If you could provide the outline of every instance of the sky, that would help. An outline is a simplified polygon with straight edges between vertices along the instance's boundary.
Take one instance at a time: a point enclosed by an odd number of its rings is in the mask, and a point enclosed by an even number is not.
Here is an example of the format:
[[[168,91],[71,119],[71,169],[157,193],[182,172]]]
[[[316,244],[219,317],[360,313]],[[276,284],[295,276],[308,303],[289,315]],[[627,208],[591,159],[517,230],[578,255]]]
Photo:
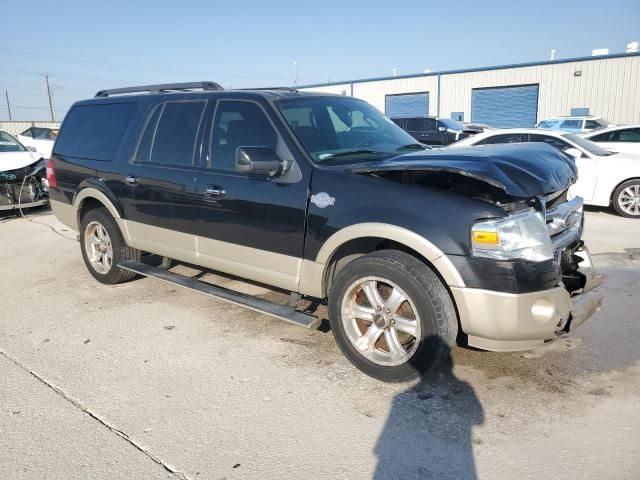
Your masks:
[[[469,1],[395,0],[293,2],[287,1],[183,1],[60,0],[56,2],[33,0],[26,2],[3,2],[0,53],[0,120],[9,120],[4,90],[8,92],[14,120],[50,120],[44,73],[48,74],[52,88],[56,120],[60,121],[72,102],[93,96],[97,90],[142,84],[206,80],[216,81],[227,88],[293,85],[296,69],[298,85],[383,76],[420,73],[427,69],[434,71],[548,60],[551,49],[556,49],[556,59],[588,56],[594,48],[609,48],[611,53],[623,52],[627,43],[640,40],[640,0],[601,0]]]

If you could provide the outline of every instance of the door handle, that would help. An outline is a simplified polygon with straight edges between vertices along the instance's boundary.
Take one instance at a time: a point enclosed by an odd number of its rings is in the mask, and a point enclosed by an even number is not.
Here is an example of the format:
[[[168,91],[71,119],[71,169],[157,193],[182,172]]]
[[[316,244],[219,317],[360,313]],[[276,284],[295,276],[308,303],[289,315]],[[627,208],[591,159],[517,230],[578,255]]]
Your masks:
[[[125,176],[124,181],[127,185],[129,185],[133,186],[137,184],[138,180],[136,177],[128,175],[129,176]]]
[[[207,186],[204,191],[204,195],[208,197],[223,197],[227,193],[226,192],[222,187],[218,186]]]

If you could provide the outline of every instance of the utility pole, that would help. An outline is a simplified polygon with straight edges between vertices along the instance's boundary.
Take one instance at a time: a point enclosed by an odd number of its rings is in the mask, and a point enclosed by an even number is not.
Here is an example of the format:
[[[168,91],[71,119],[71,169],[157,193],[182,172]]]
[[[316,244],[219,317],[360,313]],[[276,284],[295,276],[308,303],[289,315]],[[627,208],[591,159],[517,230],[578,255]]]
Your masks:
[[[44,75],[46,82],[48,97],[49,104],[51,117],[51,121],[55,123],[55,119],[54,112],[52,98],[51,89],[49,83],[48,74],[44,74]]]
[[[7,105],[9,117],[9,121],[12,121],[12,116],[9,99],[8,92],[7,88],[6,90],[5,88],[5,93]]]

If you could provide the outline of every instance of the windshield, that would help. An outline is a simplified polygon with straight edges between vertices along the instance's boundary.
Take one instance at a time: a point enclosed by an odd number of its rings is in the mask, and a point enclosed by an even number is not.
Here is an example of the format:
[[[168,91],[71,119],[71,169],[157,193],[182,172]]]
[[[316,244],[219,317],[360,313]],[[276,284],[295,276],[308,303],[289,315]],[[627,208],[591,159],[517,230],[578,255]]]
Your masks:
[[[0,131],[0,153],[15,152],[21,152],[26,151],[26,148],[21,145],[16,139],[4,131]]]
[[[437,119],[448,128],[454,130],[465,130],[467,127],[462,123],[458,121],[452,119],[440,118],[441,119]]]
[[[536,128],[551,128],[555,126],[558,122],[558,120],[544,120],[540,122],[539,122]]]
[[[314,161],[327,163],[339,160],[352,161],[379,159],[397,155],[409,149],[421,149],[425,147],[417,143],[415,139],[366,102],[349,97],[304,97],[292,99],[285,99],[275,102],[296,137]]]
[[[591,141],[581,137],[574,134],[564,134],[563,137],[572,142],[593,155],[600,156],[605,156],[612,155],[612,152],[601,147],[597,145]]]

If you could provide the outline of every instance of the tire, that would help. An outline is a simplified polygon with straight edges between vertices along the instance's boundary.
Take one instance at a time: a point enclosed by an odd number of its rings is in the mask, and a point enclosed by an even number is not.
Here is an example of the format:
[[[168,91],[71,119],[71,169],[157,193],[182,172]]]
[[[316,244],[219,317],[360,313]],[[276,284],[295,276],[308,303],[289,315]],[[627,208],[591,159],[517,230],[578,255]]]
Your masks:
[[[424,375],[446,358],[456,341],[458,326],[456,311],[449,292],[435,273],[421,261],[406,253],[394,250],[384,250],[360,257],[346,265],[335,278],[329,297],[329,313],[331,329],[338,345],[347,358],[359,369],[367,375],[386,382],[400,382]]]
[[[84,214],[81,220],[80,235],[80,243],[82,255],[87,268],[94,278],[103,284],[116,284],[128,281],[135,277],[136,273],[121,269],[117,266],[120,262],[130,260],[140,261],[141,252],[128,246],[125,241],[119,228],[110,213],[104,208],[95,208]],[[102,242],[95,247],[91,246],[92,240]],[[111,261],[105,260],[109,251],[109,244],[111,253]],[[105,248],[106,252],[100,252],[100,248]]]
[[[640,179],[634,179],[622,183],[615,191],[612,198],[613,207],[618,214],[624,217],[640,219]]]

